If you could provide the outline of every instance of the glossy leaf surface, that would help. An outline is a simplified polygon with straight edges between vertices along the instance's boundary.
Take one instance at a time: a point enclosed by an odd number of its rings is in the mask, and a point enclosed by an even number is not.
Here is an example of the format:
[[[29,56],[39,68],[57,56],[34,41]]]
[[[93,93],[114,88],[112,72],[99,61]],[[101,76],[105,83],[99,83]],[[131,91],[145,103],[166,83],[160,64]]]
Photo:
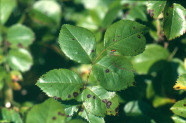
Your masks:
[[[75,61],[81,63],[91,63],[95,55],[96,45],[96,41],[94,36],[93,33],[86,29],[81,27],[71,26],[73,25],[63,25],[59,35],[59,42],[61,49],[65,54],[66,56]]]
[[[173,112],[175,114],[182,117],[186,118],[186,99],[179,101],[174,104],[171,108],[171,109]]]
[[[166,0],[160,0],[156,1],[152,0],[149,0],[147,5],[148,13],[149,13],[151,17],[158,18],[158,17],[164,9],[166,4]]]
[[[164,14],[164,24],[163,26],[164,32],[166,36],[169,40],[175,39],[175,38],[180,36],[184,34],[186,30],[186,19],[185,21],[186,12],[185,8],[179,4],[174,3],[171,7],[167,6],[165,7]]]
[[[25,49],[21,48],[17,49],[11,49],[8,54],[7,58],[7,62],[11,68],[15,70],[19,70],[23,72],[28,71],[33,63],[31,54]]]
[[[157,63],[161,61],[165,61],[168,60],[169,54],[168,50],[167,50],[159,45],[153,44],[149,44],[151,45],[147,45],[145,51],[141,54],[133,58],[132,61],[133,64],[135,69],[138,73],[142,73],[144,74],[148,73],[155,63]],[[156,69],[160,67],[160,66],[159,64],[156,68]],[[161,62],[160,64],[162,65]]]
[[[104,38],[104,44],[106,49],[110,52],[113,50],[120,53],[121,54],[127,56],[134,56],[139,54],[143,52],[145,48],[145,46],[146,40],[142,33],[148,29],[143,25],[133,21],[125,20],[121,20],[111,25],[106,31]]]
[[[92,87],[87,87],[83,92],[82,96],[82,100],[84,101],[83,105],[86,111],[94,115],[99,116],[105,116],[105,114],[111,115],[115,115],[118,113],[114,110],[119,106],[119,101],[117,95],[116,96],[115,92],[109,92],[105,90],[105,89],[100,86],[94,86]]]
[[[8,43],[9,42],[14,46],[22,46],[26,47],[30,45],[33,41],[34,39],[34,35],[33,31],[29,28],[25,26],[20,24],[15,24],[17,25],[14,25],[8,29],[7,36]]]
[[[0,3],[0,24],[5,24],[8,19],[10,16],[13,10],[16,6],[16,0],[1,0]]]
[[[57,70],[52,70],[40,77],[36,84],[36,85],[40,87],[42,91],[46,93],[49,97],[53,97],[56,96],[57,98],[61,98],[63,100],[69,100],[74,98],[77,97],[80,92],[80,88],[83,88],[83,83],[81,79],[75,72],[65,69],[55,69]]]
[[[104,88],[108,90],[115,91],[123,90],[133,85],[134,79],[134,70],[132,66],[132,65],[129,60],[122,56],[115,56],[111,55],[113,56],[107,56],[103,57],[100,61],[95,64],[92,69],[94,75],[98,82],[100,82],[100,85],[104,87]]]
[[[44,102],[41,104],[36,105],[28,112],[26,120],[27,123],[64,123],[65,121],[66,116],[64,110],[63,105],[51,98],[50,98],[48,99]]]

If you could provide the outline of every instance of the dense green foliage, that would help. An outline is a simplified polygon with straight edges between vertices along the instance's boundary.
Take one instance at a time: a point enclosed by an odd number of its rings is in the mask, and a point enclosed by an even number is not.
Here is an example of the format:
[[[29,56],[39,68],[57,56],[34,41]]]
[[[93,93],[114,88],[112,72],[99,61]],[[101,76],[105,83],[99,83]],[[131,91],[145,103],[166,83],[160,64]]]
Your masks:
[[[186,123],[186,34],[186,10],[183,1],[179,1],[153,0],[145,1],[103,0],[48,0],[0,0],[0,122],[31,123],[84,123],[88,122],[93,123],[107,123],[114,122],[121,123],[125,122],[130,123]]]

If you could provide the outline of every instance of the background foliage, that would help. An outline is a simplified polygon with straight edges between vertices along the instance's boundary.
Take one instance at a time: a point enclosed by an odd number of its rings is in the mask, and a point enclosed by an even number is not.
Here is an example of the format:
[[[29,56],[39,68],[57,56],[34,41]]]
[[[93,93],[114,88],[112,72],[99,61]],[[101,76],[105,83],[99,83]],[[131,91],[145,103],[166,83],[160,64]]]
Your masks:
[[[186,50],[186,15],[184,0],[160,1],[148,0],[150,1],[102,0],[4,0],[0,0],[0,108],[0,122],[13,122],[20,123],[24,122],[33,123],[38,122],[42,123],[61,122],[78,123],[89,122],[94,123],[111,122],[142,123],[146,122],[159,123],[171,122],[179,123],[186,122]],[[81,90],[87,81],[87,75],[89,78],[86,89]],[[113,71],[117,71],[116,73],[121,76],[117,78]],[[47,83],[50,81],[54,81],[55,84]],[[114,68],[110,64],[114,62]],[[70,84],[66,81],[74,81]],[[94,65],[92,68],[90,62]],[[122,81],[128,82],[123,84]],[[120,43],[116,43],[119,39]],[[92,70],[89,76],[90,69]],[[110,84],[114,81],[116,83]]]

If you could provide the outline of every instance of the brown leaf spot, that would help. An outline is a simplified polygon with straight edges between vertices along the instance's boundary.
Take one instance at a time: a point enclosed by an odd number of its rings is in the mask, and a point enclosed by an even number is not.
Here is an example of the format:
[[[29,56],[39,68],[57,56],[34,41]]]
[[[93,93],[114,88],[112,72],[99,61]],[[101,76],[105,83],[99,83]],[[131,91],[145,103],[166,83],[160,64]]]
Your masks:
[[[72,40],[75,40],[73,37]]]
[[[56,117],[52,117],[52,120],[56,120]]]
[[[103,103],[107,103],[107,99],[103,99],[102,101]]]
[[[22,44],[20,42],[17,46],[20,48],[24,48]]]
[[[117,114],[119,110],[118,106],[115,110],[115,111]]]
[[[89,94],[88,93],[87,98],[90,98],[92,96]]]
[[[71,95],[69,93],[68,98],[71,98]]]
[[[78,95],[77,91],[76,93],[75,91],[73,94],[74,97],[77,97]]]
[[[84,108],[81,108],[80,112],[83,112],[84,110]]]
[[[185,106],[186,106],[186,104],[182,104]]]
[[[139,35],[136,36],[140,39],[142,37]]]
[[[95,52],[95,50],[90,51],[93,52]]]
[[[154,15],[154,10],[148,10],[148,12],[152,18]]]
[[[105,72],[108,73],[109,73],[109,69],[106,69]]]
[[[94,99],[97,97],[93,96],[93,100]]]

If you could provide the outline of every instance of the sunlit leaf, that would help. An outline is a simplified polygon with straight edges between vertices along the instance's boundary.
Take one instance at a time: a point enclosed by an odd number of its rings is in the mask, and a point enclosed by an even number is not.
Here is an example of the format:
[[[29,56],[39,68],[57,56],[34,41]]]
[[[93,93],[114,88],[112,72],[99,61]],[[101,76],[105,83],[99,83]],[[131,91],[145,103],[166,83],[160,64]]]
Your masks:
[[[22,122],[20,115],[12,109],[1,108],[3,109],[1,111],[3,120],[5,120],[9,122],[19,123],[23,123]]]
[[[104,39],[105,48],[111,53],[116,51],[117,52],[123,55],[128,56],[134,56],[139,54],[143,52],[145,48],[146,39],[145,38],[143,34],[147,29],[145,26],[136,22],[127,20],[122,20],[113,24],[107,29],[105,34]]]
[[[81,27],[78,27],[70,25],[63,25],[63,26],[61,29],[59,36],[59,42],[61,49],[65,54],[66,55],[71,59],[80,63],[91,63],[95,55],[96,47],[96,41],[94,36],[93,33],[88,30]]]
[[[58,102],[51,98],[50,98],[41,104],[36,105],[28,112],[26,120],[27,123],[65,123],[66,114],[65,114],[63,106]]]
[[[170,54],[169,54],[168,50],[164,48],[159,45],[155,44],[149,44],[151,45],[147,45],[145,51],[141,54],[133,58],[133,60],[132,60],[135,70],[139,73],[147,74],[153,66],[156,62],[157,66],[156,65],[155,69],[161,69],[161,65],[162,67],[164,63],[163,61],[167,61],[169,57]]]
[[[155,1],[153,0],[149,0],[148,4],[147,5],[148,13],[149,13],[151,17],[157,18],[164,9],[166,4],[166,0],[161,0]]]
[[[56,96],[57,98],[61,98],[63,100],[69,100],[74,98],[77,97],[80,92],[80,89],[83,88],[83,83],[81,79],[75,72],[65,69],[55,69],[57,70],[52,70],[40,77],[36,84],[36,85],[40,87],[42,91],[44,91],[49,97],[53,97]]]
[[[186,74],[184,74],[180,76],[179,77],[176,84],[175,83],[174,89],[179,90],[183,90],[181,89],[186,90]]]
[[[17,46],[19,47],[23,46],[26,47],[28,46],[33,42],[34,38],[34,34],[32,30],[30,28],[20,24],[15,24],[17,25],[14,25],[8,29],[7,36],[8,43],[9,41],[13,46]]]
[[[174,121],[174,123],[185,123],[186,122],[186,118],[182,118],[178,116],[175,115],[171,117]]]
[[[0,24],[5,24],[8,19],[10,16],[13,10],[16,6],[16,0],[1,0],[0,3]]]
[[[165,7],[164,14],[164,22],[163,26],[164,32],[166,36],[169,40],[171,40],[182,35],[186,32],[186,20],[185,22],[186,11],[184,7],[179,4],[174,3],[171,7],[167,6]]]
[[[106,114],[111,115],[115,115],[119,112],[117,112],[118,105],[119,107],[119,103],[118,96],[114,93],[116,92],[109,92],[105,90],[105,89],[100,86],[95,86],[91,87],[88,87],[83,91],[82,96],[82,100],[84,101],[83,105],[85,109],[87,112],[97,116],[104,116]]]
[[[30,68],[32,64],[33,63],[31,54],[25,49],[21,48],[17,49],[11,49],[8,54],[7,58],[7,62],[11,68],[15,70],[19,70],[23,72],[24,72],[30,69]]]
[[[131,86],[133,86],[134,80],[134,70],[132,66],[132,65],[129,60],[122,56],[115,56],[111,55],[113,56],[106,56],[104,57],[98,62],[94,65],[93,66],[92,70],[95,77],[100,84],[102,86],[106,89],[108,90],[115,91],[123,90]]]
[[[186,118],[186,99],[179,101],[174,104],[171,108],[171,109],[173,112],[174,113],[179,116]]]

